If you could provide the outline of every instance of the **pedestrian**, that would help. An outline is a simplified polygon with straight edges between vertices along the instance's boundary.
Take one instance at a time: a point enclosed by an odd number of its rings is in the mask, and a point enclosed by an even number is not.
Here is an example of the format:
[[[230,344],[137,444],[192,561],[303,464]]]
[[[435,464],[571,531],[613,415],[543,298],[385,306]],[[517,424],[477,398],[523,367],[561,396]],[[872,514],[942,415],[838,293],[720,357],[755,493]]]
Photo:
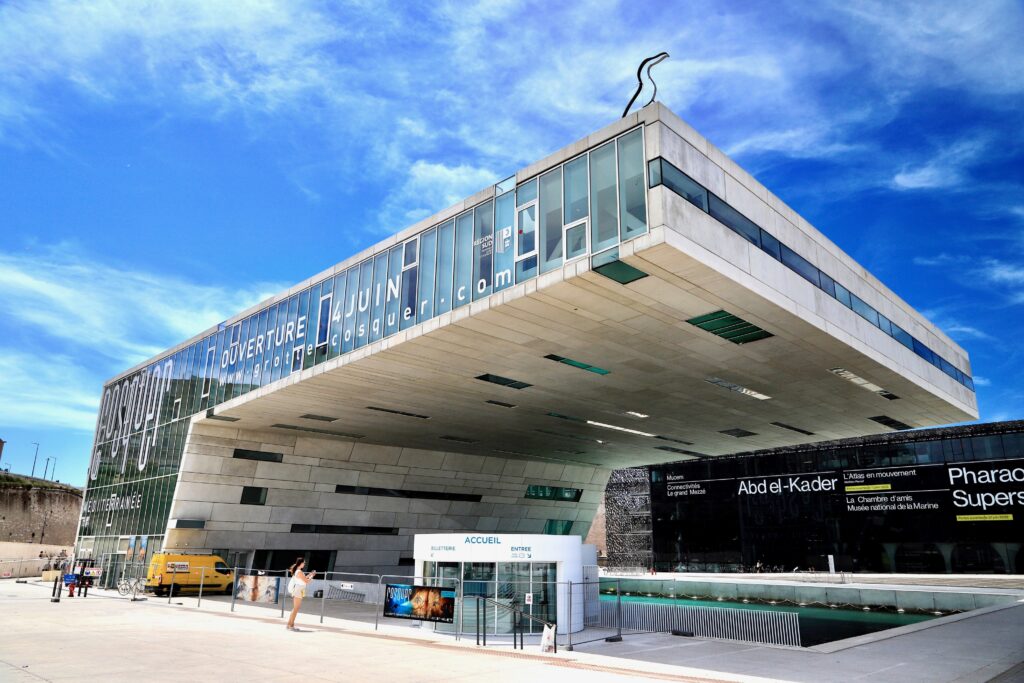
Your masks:
[[[288,591],[293,600],[293,605],[286,628],[292,631],[298,631],[294,624],[296,616],[300,608],[302,600],[305,596],[306,587],[316,574],[316,570],[308,574],[303,572],[305,561],[303,557],[298,557],[293,565],[289,569],[291,576],[288,587]]]

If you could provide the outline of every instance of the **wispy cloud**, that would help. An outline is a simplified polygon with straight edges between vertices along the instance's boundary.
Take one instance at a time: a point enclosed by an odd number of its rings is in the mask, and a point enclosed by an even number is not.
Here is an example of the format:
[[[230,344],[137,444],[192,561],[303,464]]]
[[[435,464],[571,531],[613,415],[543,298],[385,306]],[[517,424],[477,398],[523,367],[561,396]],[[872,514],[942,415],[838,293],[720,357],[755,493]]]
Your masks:
[[[79,255],[74,245],[65,244],[15,256],[11,252],[0,254],[0,312],[11,329],[55,345],[111,360],[119,367],[128,367],[222,320],[282,288],[279,284],[254,284],[237,290],[220,285],[198,284],[175,277],[137,270]]]
[[[953,187],[962,183],[964,175],[971,164],[981,158],[988,148],[989,143],[986,139],[962,140],[941,149],[933,156],[919,165],[907,166],[892,178],[892,188],[899,190],[913,190],[947,188]]]
[[[43,427],[91,431],[94,425],[103,380],[195,334],[282,288],[279,284],[254,284],[237,290],[220,285],[189,282],[181,278],[138,270],[80,255],[74,245],[65,244],[19,255],[0,254],[0,313],[5,323],[5,337],[0,347],[0,424],[22,428]]]
[[[47,354],[45,358],[11,348],[0,348],[0,377],[4,378],[0,386],[0,422],[6,426],[63,428],[88,432],[94,429],[102,386],[94,375],[68,356]]]

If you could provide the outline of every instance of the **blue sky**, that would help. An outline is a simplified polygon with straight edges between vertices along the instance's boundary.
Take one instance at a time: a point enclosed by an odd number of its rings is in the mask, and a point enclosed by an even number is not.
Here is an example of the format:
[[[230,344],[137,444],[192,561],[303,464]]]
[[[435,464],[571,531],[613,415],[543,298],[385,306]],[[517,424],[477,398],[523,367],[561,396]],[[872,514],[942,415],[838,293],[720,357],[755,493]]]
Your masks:
[[[17,0],[0,5],[0,303],[0,437],[8,441],[2,464],[28,473],[36,442],[41,442],[38,475],[47,456],[58,457],[56,477],[82,484],[103,380],[449,204],[616,119],[632,92],[635,67],[644,56],[666,49],[673,57],[656,68],[659,98],[967,349],[971,356],[983,421],[1024,418],[1024,67],[1024,9],[1019,2],[927,3],[858,2],[777,3],[590,1],[583,3],[437,2],[416,10],[411,3],[264,0],[73,3]]]

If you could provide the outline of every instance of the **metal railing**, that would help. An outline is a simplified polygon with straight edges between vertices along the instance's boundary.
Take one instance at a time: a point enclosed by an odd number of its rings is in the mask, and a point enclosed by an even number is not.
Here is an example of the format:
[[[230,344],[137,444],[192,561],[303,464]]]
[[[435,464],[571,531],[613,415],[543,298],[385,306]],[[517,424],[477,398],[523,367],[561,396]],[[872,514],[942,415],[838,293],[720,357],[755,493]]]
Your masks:
[[[0,559],[0,579],[8,579],[39,578],[46,569],[60,569],[60,563],[56,558],[43,558],[11,559]]]
[[[630,630],[653,632],[670,632],[680,635],[799,647],[801,643],[799,617],[797,613],[764,610],[627,602],[619,604],[604,602],[602,606],[602,623]]]
[[[476,612],[476,645],[487,647],[487,606],[491,605],[496,609],[503,609],[511,612],[512,622],[513,649],[524,649],[525,643],[525,630],[521,627],[523,619],[539,624],[543,628],[550,628],[554,630],[556,625],[528,614],[514,605],[505,604],[494,599],[476,595],[464,596],[475,600]],[[554,652],[557,652],[557,637],[552,640]],[[484,628],[480,629],[483,623]]]

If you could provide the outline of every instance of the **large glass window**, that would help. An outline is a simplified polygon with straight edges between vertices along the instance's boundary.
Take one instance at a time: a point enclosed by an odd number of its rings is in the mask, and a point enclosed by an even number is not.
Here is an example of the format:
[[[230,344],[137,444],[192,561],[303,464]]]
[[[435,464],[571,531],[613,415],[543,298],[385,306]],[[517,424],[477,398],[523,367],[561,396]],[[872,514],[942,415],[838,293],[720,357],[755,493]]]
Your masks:
[[[455,273],[453,299],[454,303],[453,308],[458,308],[470,303],[472,297],[473,283],[473,245],[474,221],[472,212],[468,212],[456,218]]]
[[[322,290],[322,284],[317,284],[300,295],[297,315],[294,345],[297,350],[298,362],[292,371],[296,371],[313,366],[315,357],[315,336],[317,332],[316,328],[320,294]]]
[[[372,293],[373,300],[370,321],[369,342],[379,341],[384,335],[386,298],[387,294],[388,256],[388,252],[381,252],[375,256]]]
[[[399,330],[399,323],[401,315],[401,302],[400,295],[403,254],[403,247],[400,245],[392,248],[389,252],[388,277],[387,281],[385,313],[385,336],[389,336]]]
[[[450,220],[445,222],[438,227],[436,281],[434,302],[435,314],[445,313],[452,309],[452,290],[454,267],[454,254],[455,234],[454,221]]]
[[[434,313],[433,307],[435,282],[437,231],[432,229],[425,232],[420,240],[419,275],[419,302],[417,320],[422,322],[433,317]]]
[[[359,348],[367,343],[369,330],[369,322],[372,299],[371,295],[373,272],[373,260],[367,260],[360,264],[359,277],[359,286],[357,298],[355,341],[354,347]]]
[[[515,216],[514,193],[510,192],[496,198],[495,205],[494,263],[493,291],[498,292],[513,284],[514,252],[514,220]]]
[[[418,270],[418,262],[415,255],[410,259],[410,243],[405,244],[404,268],[402,274],[401,308],[400,317],[400,329],[404,330],[416,323],[416,315],[418,304],[417,290]]]
[[[491,295],[492,287],[493,254],[494,248],[494,227],[493,202],[489,201],[477,207],[474,212],[474,265],[473,288],[473,301]]]
[[[337,357],[341,351],[341,338],[343,330],[343,320],[347,279],[345,272],[334,278],[330,332],[328,340],[328,358]]]
[[[629,239],[647,231],[646,211],[646,185],[644,175],[644,155],[642,129],[636,129],[618,139],[619,203],[622,241]]]
[[[541,176],[539,193],[540,235],[541,261],[541,273],[546,272],[562,264],[563,257],[562,170],[558,168]]]
[[[358,309],[360,266],[356,265],[348,269],[346,278],[347,282],[343,306],[343,321],[342,352],[346,353],[355,348],[356,326]]]
[[[587,217],[589,212],[588,201],[588,181],[587,156],[584,155],[565,164],[564,169],[564,223],[568,225]]]
[[[590,168],[591,234],[592,251],[597,252],[618,243],[619,235],[618,206],[616,176],[616,151],[614,142],[610,142],[590,152]]]
[[[663,184],[669,189],[707,213],[709,209],[708,202],[708,192],[705,188],[674,166],[659,159],[650,161],[650,183],[652,187]]]

